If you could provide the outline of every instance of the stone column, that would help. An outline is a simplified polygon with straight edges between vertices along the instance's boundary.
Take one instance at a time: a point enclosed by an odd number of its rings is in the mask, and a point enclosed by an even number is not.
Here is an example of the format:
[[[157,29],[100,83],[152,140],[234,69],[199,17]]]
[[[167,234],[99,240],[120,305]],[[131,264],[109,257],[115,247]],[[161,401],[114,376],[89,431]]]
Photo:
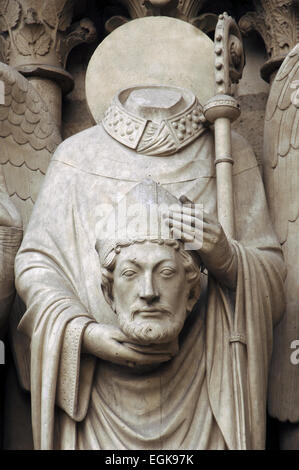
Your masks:
[[[261,74],[264,80],[270,82],[275,73],[288,53],[296,44],[299,40],[299,15],[298,0],[253,0],[255,10],[247,13],[240,19],[239,24],[242,33],[245,34],[252,30],[257,31],[263,39],[269,59],[264,64],[261,69]]]
[[[73,47],[83,42],[92,42],[96,37],[94,25],[89,19],[83,19],[77,23],[72,23],[73,15],[73,6],[74,0],[0,0],[0,48],[1,60],[13,67],[29,79],[41,95],[48,106],[59,127],[61,123],[61,107],[62,93],[68,93],[74,87],[73,78],[65,69],[67,58],[69,53]]]

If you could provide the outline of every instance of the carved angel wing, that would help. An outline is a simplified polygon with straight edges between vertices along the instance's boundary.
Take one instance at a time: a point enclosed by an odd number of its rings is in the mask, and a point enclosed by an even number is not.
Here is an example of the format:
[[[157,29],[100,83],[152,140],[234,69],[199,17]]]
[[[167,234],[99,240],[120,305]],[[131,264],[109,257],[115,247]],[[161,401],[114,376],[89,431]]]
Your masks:
[[[270,374],[269,393],[269,413],[281,421],[299,421],[299,401],[298,397],[299,381],[299,365],[292,364],[291,358],[293,341],[299,340],[299,43],[284,60],[272,84],[266,111],[264,139],[265,181],[266,190],[271,216],[284,253],[287,268],[286,291],[286,298],[287,302],[285,315],[275,331],[273,356]]]
[[[4,83],[4,104],[0,104],[0,134],[1,142],[0,161],[9,195],[22,216],[23,226],[26,227],[52,154],[62,139],[59,130],[42,98],[29,81],[12,68],[0,62],[0,85]],[[25,308],[17,295],[10,317],[11,341],[20,382],[25,389],[29,388],[30,341],[18,331],[17,326]]]
[[[5,103],[0,106],[0,131],[1,143],[0,162],[3,167],[4,175],[9,194],[22,216],[24,226],[26,226],[39,190],[42,181],[45,174],[52,154],[61,140],[60,132],[42,98],[29,81],[12,68],[0,62],[0,81],[4,82]]]

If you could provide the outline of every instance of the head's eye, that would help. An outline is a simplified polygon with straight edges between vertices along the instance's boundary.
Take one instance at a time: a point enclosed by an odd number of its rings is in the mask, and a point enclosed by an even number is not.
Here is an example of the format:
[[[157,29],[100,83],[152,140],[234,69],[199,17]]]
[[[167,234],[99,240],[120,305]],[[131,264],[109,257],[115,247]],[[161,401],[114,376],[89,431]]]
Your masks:
[[[165,277],[171,277],[174,273],[175,275],[175,270],[171,268],[167,267],[167,268],[165,267],[160,270],[160,274]]]
[[[122,274],[123,277],[129,278],[133,277],[136,273],[135,271],[131,269],[128,269],[122,272]]]

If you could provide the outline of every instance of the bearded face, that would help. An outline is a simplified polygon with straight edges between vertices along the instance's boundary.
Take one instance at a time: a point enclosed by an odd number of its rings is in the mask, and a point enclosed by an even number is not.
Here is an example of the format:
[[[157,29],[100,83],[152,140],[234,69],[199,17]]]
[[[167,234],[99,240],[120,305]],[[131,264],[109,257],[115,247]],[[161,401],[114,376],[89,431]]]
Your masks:
[[[196,299],[190,298],[190,285],[188,281],[186,272],[179,254],[173,247],[146,242],[141,244],[134,244],[121,249],[117,257],[113,278],[112,307],[117,312],[120,327],[125,334],[132,340],[141,344],[162,343],[167,343],[177,338],[183,327],[187,314],[192,308]]]

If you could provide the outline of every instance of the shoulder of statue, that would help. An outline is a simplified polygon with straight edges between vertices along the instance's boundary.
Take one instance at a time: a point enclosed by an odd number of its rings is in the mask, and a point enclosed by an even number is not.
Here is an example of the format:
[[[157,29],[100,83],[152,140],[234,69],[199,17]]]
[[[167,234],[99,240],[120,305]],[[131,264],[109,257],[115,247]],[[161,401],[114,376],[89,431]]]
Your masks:
[[[103,134],[107,135],[106,134],[103,129],[101,124],[90,127],[73,135],[64,140],[57,148],[52,158],[53,161],[58,161],[62,162],[72,160],[76,161],[79,157],[81,159],[86,155],[90,148],[95,148],[96,144],[103,139]]]
[[[96,166],[95,165],[96,160],[98,166],[101,159],[96,158],[100,152],[102,154],[106,147],[111,147],[111,143],[106,145],[107,139],[112,140],[105,132],[101,124],[91,127],[69,137],[58,146],[52,158],[52,162],[54,165],[58,162],[74,168],[83,169]]]

